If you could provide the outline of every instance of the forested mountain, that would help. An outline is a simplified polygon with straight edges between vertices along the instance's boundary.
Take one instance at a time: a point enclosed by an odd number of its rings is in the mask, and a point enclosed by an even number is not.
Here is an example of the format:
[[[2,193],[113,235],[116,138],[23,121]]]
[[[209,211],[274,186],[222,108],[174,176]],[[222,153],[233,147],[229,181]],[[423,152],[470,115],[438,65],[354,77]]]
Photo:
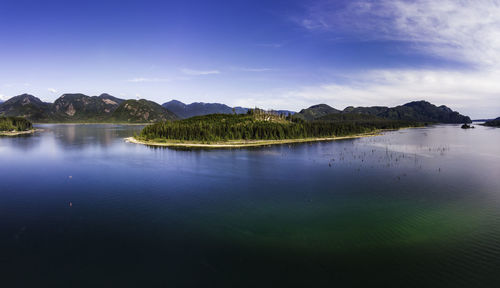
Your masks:
[[[161,105],[165,108],[171,111],[178,116],[183,119],[192,117],[197,116],[212,114],[232,114],[234,109],[224,104],[214,103],[209,103],[197,102],[189,104],[186,104],[176,100],[172,100]],[[244,112],[239,110],[240,113],[246,113],[246,109]]]
[[[52,114],[49,118],[50,120],[61,121],[84,121],[89,120],[100,121],[109,118],[112,114],[124,100],[112,96],[108,94],[102,94],[99,96],[89,96],[82,94],[64,94],[55,101],[52,106]]]
[[[483,124],[485,126],[496,127],[500,127],[500,117],[497,118],[493,120],[488,121]]]
[[[154,102],[145,100],[126,100],[115,97],[108,94],[102,94],[99,96],[89,96],[78,93],[73,94],[64,94],[52,103],[43,102],[39,99],[31,95],[25,94],[13,97],[0,105],[0,116],[10,116],[25,117],[31,121],[42,122],[74,122],[78,123],[107,122],[120,122],[143,123],[175,119],[179,117]]]
[[[212,114],[244,114],[248,112],[249,108],[239,107],[231,107],[227,105],[218,103],[211,103],[195,102],[190,104],[186,104],[180,101],[176,100],[172,100],[161,105],[174,113],[181,118],[184,119],[196,116],[200,116]],[[287,110],[274,110],[272,111],[278,114],[284,114],[295,113]]]
[[[11,98],[0,105],[0,115],[5,116],[25,117],[31,120],[35,121],[47,118],[51,113],[51,103],[47,103],[42,101],[38,98],[32,95],[27,94],[23,94]]]
[[[317,121],[334,121],[332,122],[339,121],[379,121],[384,120],[382,121],[386,121],[388,120],[377,116],[368,114],[348,113],[335,113],[331,114],[325,115],[314,120]]]
[[[28,93],[11,98],[0,105],[0,116],[10,116],[23,117],[36,122],[138,122],[142,121],[149,122],[180,118],[185,119],[191,117],[212,114],[245,114],[250,109],[242,107],[236,107],[232,108],[224,104],[195,102],[191,104],[185,104],[176,100],[169,101],[160,106],[154,102],[146,100],[126,100],[114,97],[108,94],[102,94],[98,96],[89,96],[82,94],[64,94],[53,103],[46,103]],[[274,114],[294,114],[293,118],[311,121],[320,119],[328,115],[337,114],[347,114],[370,115],[385,119],[421,122],[448,123],[471,123],[470,118],[462,115],[445,106],[437,106],[425,101],[417,101],[390,108],[381,106],[367,107],[348,107],[341,111],[324,104],[315,105],[296,113],[286,110],[273,110]],[[126,102],[127,106],[121,105]]]
[[[295,117],[310,121],[313,120],[317,119],[326,115],[338,113],[341,113],[341,111],[334,108],[326,104],[317,104],[319,105],[314,105],[306,109],[302,109],[299,113],[295,114]]]
[[[168,120],[175,120],[179,118],[176,115],[167,109],[156,103],[152,101],[142,99],[140,100],[127,100],[121,103],[116,109],[113,113],[110,118],[113,122],[128,122],[137,123],[156,122]]]
[[[447,123],[455,123],[459,124],[472,122],[469,117],[460,114],[443,105],[438,107],[426,101],[415,101],[400,106],[392,107],[393,108],[379,106],[369,107],[347,107],[343,112],[373,115],[376,116],[387,119],[411,121],[424,122]]]

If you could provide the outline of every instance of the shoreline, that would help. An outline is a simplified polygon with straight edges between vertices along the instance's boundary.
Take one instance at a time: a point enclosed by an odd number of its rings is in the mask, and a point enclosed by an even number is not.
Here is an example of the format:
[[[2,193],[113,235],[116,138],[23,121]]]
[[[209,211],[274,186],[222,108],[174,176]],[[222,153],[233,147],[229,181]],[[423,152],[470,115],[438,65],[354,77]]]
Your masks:
[[[0,131],[0,136],[16,136],[23,135],[32,134],[38,131],[42,131],[39,129],[30,129],[32,130],[24,131],[13,131],[15,132],[9,131]]]
[[[235,140],[224,142],[203,143],[199,142],[188,142],[190,141],[182,142],[173,141],[167,142],[160,142],[139,140],[133,137],[124,138],[125,141],[131,143],[144,145],[148,146],[171,147],[196,148],[236,148],[253,147],[286,144],[299,143],[318,142],[360,138],[377,136],[385,131],[379,130],[368,133],[358,134],[346,136],[314,138],[291,139],[275,140]]]

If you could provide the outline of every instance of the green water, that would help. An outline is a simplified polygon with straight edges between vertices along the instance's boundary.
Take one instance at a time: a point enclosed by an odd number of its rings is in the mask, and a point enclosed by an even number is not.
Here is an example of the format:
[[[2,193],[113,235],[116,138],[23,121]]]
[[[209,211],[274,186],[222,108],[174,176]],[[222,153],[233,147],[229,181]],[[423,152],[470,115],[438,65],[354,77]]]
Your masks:
[[[330,142],[228,150],[180,150],[153,148],[124,142],[123,138],[132,135],[142,127],[111,125],[42,125],[43,131],[30,137],[0,138],[0,282],[3,287],[268,287],[342,287],[382,285],[392,287],[497,287],[500,280],[500,148],[500,129],[481,127],[464,131],[454,124],[390,132],[376,137]]]

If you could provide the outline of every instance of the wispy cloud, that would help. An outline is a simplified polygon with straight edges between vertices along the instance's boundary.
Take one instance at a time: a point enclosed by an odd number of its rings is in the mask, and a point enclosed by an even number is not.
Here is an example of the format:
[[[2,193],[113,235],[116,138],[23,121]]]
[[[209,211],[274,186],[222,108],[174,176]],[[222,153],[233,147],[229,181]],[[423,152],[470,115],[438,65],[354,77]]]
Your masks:
[[[136,78],[128,79],[127,82],[139,83],[150,82],[167,82],[171,81],[171,79],[165,78],[147,78],[140,77]]]
[[[500,66],[500,4],[499,0],[465,0],[461,1],[449,0],[436,1],[422,0],[413,1],[399,0],[382,0],[378,1],[362,0],[348,1],[340,7],[337,1],[321,1],[309,7],[305,16],[295,19],[300,25],[308,30],[339,33],[346,33],[363,41],[380,40],[406,41],[412,43],[415,48],[423,52],[454,60],[460,60],[483,66]]]
[[[303,88],[288,92],[287,98],[307,100],[311,102],[326,102],[339,108],[349,105],[396,105],[407,101],[423,99],[440,104],[446,104],[477,117],[486,114],[493,117],[500,109],[500,40],[500,0],[465,0],[461,1],[447,0],[438,1],[420,0],[413,1],[399,0],[359,0],[347,1],[343,4],[327,0],[308,7],[305,17],[294,19],[298,24],[311,33],[321,33],[345,37],[360,42],[385,40],[408,43],[415,53],[466,63],[471,68],[467,71],[463,70],[443,69],[438,61],[436,68],[416,69],[411,67],[395,69],[376,69],[354,73],[342,81],[332,82]]]
[[[272,71],[276,69],[268,68],[260,68],[242,67],[233,67],[232,69],[236,71],[249,72],[263,72]]]
[[[187,75],[195,76],[204,75],[211,75],[218,74],[222,73],[218,70],[199,70],[183,68],[182,70],[181,68],[181,72]]]
[[[468,114],[473,117],[494,117],[500,110],[500,83],[495,79],[500,79],[500,72],[472,72],[423,70],[399,70],[385,69],[364,72],[344,76],[342,83],[333,82],[274,92],[269,95],[262,95],[255,99],[262,99],[264,105],[265,99],[272,99],[276,107],[289,107],[293,105],[297,110],[314,104],[325,103],[339,109],[349,106],[391,106],[400,105],[410,101],[421,100],[426,100],[439,105],[446,105],[463,113]]]
[[[52,88],[48,88],[47,90],[52,93],[57,93],[58,91],[56,89]]]

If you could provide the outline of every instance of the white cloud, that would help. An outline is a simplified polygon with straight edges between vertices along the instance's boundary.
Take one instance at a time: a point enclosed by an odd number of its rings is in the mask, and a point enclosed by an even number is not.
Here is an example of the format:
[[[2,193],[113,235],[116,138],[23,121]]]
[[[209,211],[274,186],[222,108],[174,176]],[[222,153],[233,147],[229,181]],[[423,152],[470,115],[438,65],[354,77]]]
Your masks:
[[[500,80],[500,72],[469,72],[422,70],[375,70],[349,75],[344,75],[343,83],[327,83],[320,85],[302,87],[297,89],[277,91],[265,94],[257,94],[242,98],[238,104],[279,107],[286,109],[299,110],[314,104],[325,103],[338,109],[343,109],[348,106],[397,106],[411,101],[426,100],[437,105],[445,105],[462,113],[467,114],[474,118],[489,117],[496,117],[500,110]]]
[[[2,94],[0,94],[0,100],[7,100],[6,97]]]
[[[48,91],[52,93],[57,93],[57,90],[53,88],[48,88]]]
[[[137,78],[128,79],[127,82],[139,83],[150,82],[168,82],[172,80],[165,78],[147,78],[139,77]]]
[[[500,66],[500,0],[443,0],[439,1],[425,0],[410,1],[404,0],[382,0],[378,1],[362,0],[352,0],[340,8],[337,1],[322,1],[309,7],[306,16],[295,20],[303,27],[309,30],[355,34],[361,41],[380,40],[406,41],[413,43],[414,47],[423,52],[450,59],[468,62],[483,66]]]
[[[500,42],[500,0],[465,0],[461,1],[449,0],[436,1],[426,0],[409,1],[405,0],[352,0],[340,7],[337,1],[322,1],[309,7],[306,16],[295,20],[304,28],[314,33],[326,33],[334,35],[342,35],[360,42],[385,40],[407,42],[415,52],[469,64],[469,70],[448,70],[440,68],[420,69],[413,68],[370,70],[346,76],[345,81],[320,84],[288,92],[287,97],[311,103],[325,102],[338,108],[342,108],[348,105],[397,105],[408,101],[424,99],[437,104],[444,104],[450,106],[474,117],[494,116],[500,112]]]
[[[218,70],[198,70],[183,68],[185,69],[181,69],[181,72],[187,75],[197,76],[200,75],[207,75],[220,74],[220,71]]]

